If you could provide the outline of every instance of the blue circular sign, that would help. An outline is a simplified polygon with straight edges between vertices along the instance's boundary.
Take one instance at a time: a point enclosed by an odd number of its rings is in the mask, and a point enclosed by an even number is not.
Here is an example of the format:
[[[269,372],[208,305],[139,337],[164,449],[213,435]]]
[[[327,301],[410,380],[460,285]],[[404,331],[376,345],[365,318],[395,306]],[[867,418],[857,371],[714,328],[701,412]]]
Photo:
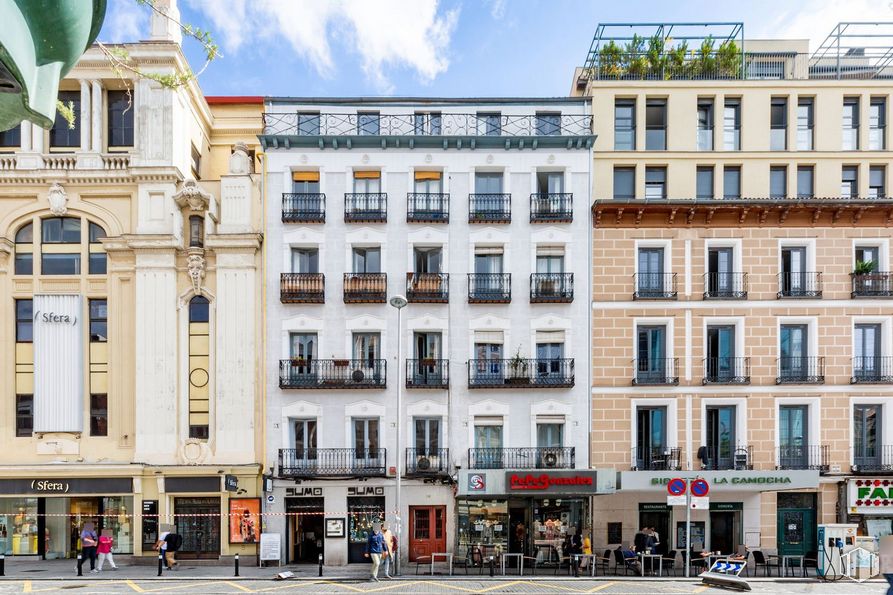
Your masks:
[[[670,495],[676,496],[683,495],[686,489],[686,481],[681,478],[673,478],[668,482],[667,486],[667,490]]]
[[[701,479],[697,479],[691,482],[691,492],[693,496],[698,497],[705,497],[709,492],[709,485],[706,480]]]

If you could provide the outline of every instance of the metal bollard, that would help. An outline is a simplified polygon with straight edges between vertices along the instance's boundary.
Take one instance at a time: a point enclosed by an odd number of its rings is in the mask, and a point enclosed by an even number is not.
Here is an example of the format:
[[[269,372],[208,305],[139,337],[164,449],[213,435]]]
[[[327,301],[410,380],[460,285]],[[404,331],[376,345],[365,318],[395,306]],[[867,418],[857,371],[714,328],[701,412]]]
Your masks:
[[[5,556],[4,554],[0,554],[0,576],[5,576]]]
[[[490,567],[489,569],[490,577],[495,577],[494,558],[495,557],[491,556],[489,558],[489,563]]]
[[[81,553],[80,552],[77,556],[77,576],[82,576],[82,562],[83,562]]]
[[[323,576],[323,555],[321,552],[318,556],[318,566],[319,564],[318,572],[318,576],[321,577]]]
[[[234,557],[234,574],[235,578],[240,576],[239,571],[239,555],[237,552]]]
[[[163,551],[160,551],[158,559],[158,563],[157,576],[162,576],[163,571],[164,559],[164,555]]]

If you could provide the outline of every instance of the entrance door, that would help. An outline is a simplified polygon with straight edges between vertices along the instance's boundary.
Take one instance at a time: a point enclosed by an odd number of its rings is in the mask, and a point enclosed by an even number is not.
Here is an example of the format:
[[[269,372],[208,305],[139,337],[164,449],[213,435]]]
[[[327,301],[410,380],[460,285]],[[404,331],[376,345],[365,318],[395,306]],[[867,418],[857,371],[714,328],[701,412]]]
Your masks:
[[[420,557],[428,556],[432,553],[446,551],[446,537],[445,533],[446,511],[445,506],[410,506],[409,510],[411,530],[409,544],[409,561],[413,562]]]
[[[509,508],[509,552],[528,555],[528,547],[527,540],[529,521],[529,507],[525,504],[519,503],[510,503]]]
[[[182,536],[183,541],[181,549],[177,552],[178,556],[184,558],[194,558],[215,559],[219,557],[220,549],[220,499],[216,497],[188,497],[174,499],[174,509],[177,516],[176,525],[176,532]]]
[[[322,498],[286,498],[286,511],[288,515],[288,533],[289,537],[287,557],[288,563],[307,564],[318,564],[318,555],[324,551],[324,503]]]
[[[657,552],[666,555],[670,548],[672,537],[670,530],[670,511],[639,511],[639,528],[651,527],[657,532],[659,539],[657,546]]]
[[[816,549],[816,493],[779,493],[777,497],[777,539],[779,555],[804,555]]]
[[[710,546],[711,550],[723,553],[732,553],[736,552],[736,526],[735,519],[736,513],[729,511],[710,511]]]

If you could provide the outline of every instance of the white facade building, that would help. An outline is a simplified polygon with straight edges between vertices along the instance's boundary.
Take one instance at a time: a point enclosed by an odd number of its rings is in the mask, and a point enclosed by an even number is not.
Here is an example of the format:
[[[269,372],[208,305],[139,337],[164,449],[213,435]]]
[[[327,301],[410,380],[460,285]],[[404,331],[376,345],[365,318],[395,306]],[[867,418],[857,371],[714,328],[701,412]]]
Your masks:
[[[536,499],[530,489],[512,494],[513,473],[537,468],[536,477],[582,476],[569,470],[588,469],[589,387],[589,205],[592,132],[589,105],[574,99],[442,99],[312,100],[267,99],[262,145],[266,150],[267,337],[267,460],[275,461],[273,510],[297,514],[268,517],[267,530],[284,534],[283,562],[315,562],[322,552],[328,565],[362,561],[369,524],[383,516],[394,526],[396,465],[404,463],[402,558],[413,560],[432,551],[462,551],[466,543],[483,543],[518,551],[561,540],[569,528],[587,524],[589,490],[558,489],[564,500]],[[386,302],[397,293],[409,297],[399,333],[397,311]],[[398,384],[403,386],[403,411],[397,411]],[[396,444],[397,422],[402,426],[402,444]],[[556,492],[546,481],[545,495]]]

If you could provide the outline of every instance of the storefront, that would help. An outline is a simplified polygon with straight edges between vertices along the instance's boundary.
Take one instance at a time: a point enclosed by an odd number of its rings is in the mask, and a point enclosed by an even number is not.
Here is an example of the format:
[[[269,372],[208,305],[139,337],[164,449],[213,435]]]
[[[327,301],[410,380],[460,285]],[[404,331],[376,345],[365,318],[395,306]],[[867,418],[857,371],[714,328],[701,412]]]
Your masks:
[[[482,470],[460,472],[457,503],[457,543],[460,548],[479,547],[485,552],[500,551],[536,556],[542,560],[564,555],[565,541],[575,533],[589,534],[590,502],[591,495],[613,493],[616,473],[612,471],[518,471]]]
[[[846,480],[847,502],[846,523],[858,523],[858,534],[878,538],[893,534],[893,478],[865,478],[851,479]]]

